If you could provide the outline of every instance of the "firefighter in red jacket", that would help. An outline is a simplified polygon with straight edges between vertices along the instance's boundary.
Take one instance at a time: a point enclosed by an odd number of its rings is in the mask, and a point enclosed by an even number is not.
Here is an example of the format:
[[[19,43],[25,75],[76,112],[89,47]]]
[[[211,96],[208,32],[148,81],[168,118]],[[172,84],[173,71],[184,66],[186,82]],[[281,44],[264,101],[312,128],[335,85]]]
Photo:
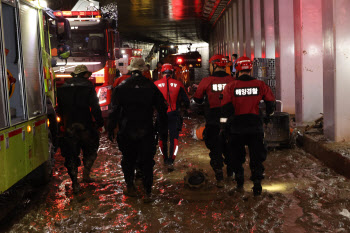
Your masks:
[[[262,118],[259,114],[259,103],[263,99],[266,105],[266,116],[264,122],[267,124],[271,115],[273,114],[275,106],[275,98],[270,88],[265,83],[250,76],[252,67],[252,63],[249,57],[240,57],[236,62],[235,66],[236,70],[236,80],[226,86],[223,95],[222,118],[219,120],[224,124],[230,118],[230,126],[227,130],[229,135],[229,143],[232,153],[231,165],[234,169],[235,175],[235,179],[237,183],[237,191],[242,191],[244,182],[244,170],[242,165],[245,161],[245,145],[248,145],[250,159],[251,179],[254,184],[253,190],[254,196],[260,195],[262,191],[261,181],[263,178],[264,168],[263,163],[266,159],[267,155],[267,151],[264,142],[264,135]]]
[[[125,80],[131,77],[131,72],[127,72],[129,73],[123,75],[115,80],[113,84],[113,88],[117,87],[118,86]]]
[[[210,164],[214,170],[217,182],[217,187],[221,188],[224,187],[223,176],[223,170],[222,170],[224,163],[223,153],[225,157],[225,161],[230,158],[227,154],[225,141],[220,133],[220,123],[222,100],[222,92],[227,84],[234,81],[234,78],[224,71],[228,61],[226,57],[222,55],[215,55],[209,59],[211,76],[202,79],[197,88],[194,98],[195,102],[202,103],[205,95],[207,95],[207,99],[209,103],[209,109],[207,109],[205,114],[206,122],[204,137],[205,143],[210,152],[209,154],[210,158]],[[227,173],[228,177],[233,177],[233,170],[227,165]]]
[[[182,102],[186,109],[189,108],[190,102],[183,85],[180,81],[173,79],[174,67],[168,63],[163,65],[161,71],[163,78],[159,80],[154,82],[163,95],[168,104],[168,108],[167,112],[168,116],[168,127],[170,139],[170,143],[169,154],[167,148],[168,134],[166,137],[160,138],[159,143],[160,148],[163,155],[164,160],[164,164],[167,166],[169,171],[173,171],[174,169],[173,164],[177,154],[178,150],[178,143],[179,131],[181,131],[182,125],[182,118],[179,111],[180,109],[180,105]]]

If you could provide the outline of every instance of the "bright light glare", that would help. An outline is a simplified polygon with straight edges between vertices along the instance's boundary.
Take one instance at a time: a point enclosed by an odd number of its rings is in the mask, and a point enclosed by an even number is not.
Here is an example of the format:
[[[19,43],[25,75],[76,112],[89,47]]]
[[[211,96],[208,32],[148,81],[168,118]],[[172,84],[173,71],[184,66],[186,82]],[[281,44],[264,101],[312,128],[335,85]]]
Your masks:
[[[268,191],[273,192],[277,192],[286,191],[287,189],[287,185],[285,184],[271,184],[269,185],[263,185],[262,188],[267,190]]]
[[[39,0],[39,5],[44,8],[47,8],[48,6],[47,2],[43,0]]]

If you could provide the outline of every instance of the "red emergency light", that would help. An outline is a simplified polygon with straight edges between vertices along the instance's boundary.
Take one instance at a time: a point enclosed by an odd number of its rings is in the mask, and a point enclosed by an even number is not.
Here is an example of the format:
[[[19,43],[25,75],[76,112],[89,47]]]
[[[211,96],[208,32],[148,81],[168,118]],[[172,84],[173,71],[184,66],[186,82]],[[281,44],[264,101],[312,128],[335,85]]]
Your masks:
[[[201,58],[198,58],[197,61],[200,62],[201,62]]]
[[[178,58],[177,61],[177,63],[182,63],[183,61],[183,59],[182,58]]]
[[[62,17],[78,17],[95,16],[100,16],[100,15],[99,11],[57,11],[53,14],[58,17],[64,16]]]

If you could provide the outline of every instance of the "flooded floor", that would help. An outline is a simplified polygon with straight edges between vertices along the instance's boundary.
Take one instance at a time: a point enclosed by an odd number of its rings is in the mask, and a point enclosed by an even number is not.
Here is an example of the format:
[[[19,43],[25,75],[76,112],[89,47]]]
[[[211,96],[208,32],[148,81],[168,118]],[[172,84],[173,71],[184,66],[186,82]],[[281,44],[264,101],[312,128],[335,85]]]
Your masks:
[[[180,150],[177,158],[174,172],[168,173],[163,166],[158,151],[156,158],[154,185],[153,192],[156,198],[153,203],[144,204],[141,198],[130,198],[123,195],[124,182],[120,164],[121,156],[116,144],[111,144],[104,135],[101,139],[99,154],[93,168],[92,175],[97,181],[91,184],[83,184],[80,194],[73,195],[70,180],[63,164],[64,160],[58,152],[56,156],[56,164],[52,181],[44,189],[33,205],[28,204],[26,212],[2,230],[6,232],[192,232],[330,232],[350,232],[350,181],[328,169],[312,156],[299,149],[289,150],[278,150],[270,152],[265,163],[265,179],[263,183],[263,195],[253,198],[248,160],[245,165],[245,193],[235,193],[231,196],[227,193],[236,185],[227,181],[225,188],[219,189],[215,186],[214,174],[209,165],[208,151],[203,142],[192,139],[191,129],[202,120],[185,119],[185,127],[179,140]],[[192,191],[184,188],[184,175],[194,168],[203,168],[209,176],[209,183],[206,191]],[[141,197],[143,192],[140,184],[139,189]],[[80,167],[80,180],[83,171]]]

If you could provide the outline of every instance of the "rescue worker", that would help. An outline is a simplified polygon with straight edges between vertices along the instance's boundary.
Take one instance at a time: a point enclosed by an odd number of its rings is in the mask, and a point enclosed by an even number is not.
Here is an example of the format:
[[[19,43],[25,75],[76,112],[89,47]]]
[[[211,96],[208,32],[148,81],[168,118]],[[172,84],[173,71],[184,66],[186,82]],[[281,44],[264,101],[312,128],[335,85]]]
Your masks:
[[[127,74],[123,75],[114,81],[113,86],[114,88],[118,86],[125,80],[131,77],[131,73],[130,70]],[[139,165],[138,167],[137,165],[136,170],[135,180],[141,180],[142,178],[142,172],[139,168]],[[130,66],[130,63],[132,59],[128,61]],[[144,73],[142,74],[146,77],[144,74]],[[150,80],[152,81],[151,78]]]
[[[228,61],[227,66],[226,64],[225,72],[230,75],[232,74],[233,63],[230,61],[229,60],[229,56],[226,56],[226,57]]]
[[[119,85],[125,80],[130,77],[131,77],[131,72],[129,71],[125,74],[124,74],[118,78],[114,80],[113,87],[114,88]],[[131,61],[134,57],[132,57],[128,59],[128,66],[129,66]]]
[[[130,77],[131,77],[131,72],[127,72],[129,73],[123,75],[115,80],[113,84],[113,86],[114,88],[121,84],[123,81]]]
[[[222,92],[227,84],[234,81],[233,77],[232,77],[225,72],[225,68],[227,64],[227,58],[222,55],[214,55],[209,59],[211,76],[202,79],[194,95],[195,102],[200,104],[203,102],[204,96],[206,93],[209,104],[209,109],[206,110],[205,115],[206,122],[204,136],[205,143],[210,152],[209,154],[210,158],[210,164],[214,170],[217,182],[217,186],[221,188],[224,187],[223,176],[223,161],[224,163],[223,152],[225,155],[225,160],[230,158],[227,153],[225,140],[221,134],[220,136],[220,120],[222,100]],[[232,169],[227,165],[227,176],[231,179],[233,175]]]
[[[266,105],[266,114],[267,118],[266,125],[270,116],[273,114],[275,106],[275,98],[271,90],[263,81],[255,79],[251,75],[252,63],[249,57],[240,57],[236,62],[236,73],[237,79],[226,86],[223,95],[223,105],[222,109],[223,113],[221,121],[224,124],[230,116],[234,116],[232,121],[228,130],[230,135],[229,144],[232,150],[233,157],[230,161],[231,165],[234,169],[237,185],[236,189],[242,192],[244,181],[244,170],[242,165],[245,161],[245,144],[249,148],[251,179],[254,183],[253,192],[255,196],[260,195],[262,191],[261,180],[265,177],[263,176],[264,168],[263,164],[267,155],[267,151],[264,142],[264,135],[262,119],[259,114],[259,103],[263,99]]]
[[[190,78],[190,74],[189,67],[186,65],[185,64],[182,68],[182,83],[185,85],[189,85]]]
[[[134,184],[134,180],[136,165],[141,169],[143,176],[143,184],[145,191],[144,203],[152,201],[151,190],[152,192],[153,178],[154,156],[156,152],[155,128],[153,124],[153,116],[154,108],[157,110],[159,118],[159,133],[162,138],[167,132],[167,104],[162,94],[154,84],[153,82],[142,76],[142,72],[145,68],[145,61],[141,58],[134,58],[131,63],[128,69],[132,74],[130,78],[126,79],[121,85],[117,86],[113,92],[112,99],[112,111],[109,117],[108,137],[113,143],[114,139],[114,129],[118,126],[117,140],[119,148],[123,155],[121,164],[126,184],[126,188],[124,191],[124,195],[133,197],[138,196]]]
[[[174,79],[178,80],[178,81],[182,82],[182,69],[178,66],[180,65],[176,64],[172,67],[174,67]]]
[[[158,62],[157,65],[156,69],[154,69],[152,73],[153,73],[152,75],[153,81],[156,81],[161,79],[162,77],[161,71],[162,67],[162,63],[160,62]]]
[[[168,168],[168,171],[173,171],[174,167],[173,164],[177,154],[178,150],[178,145],[179,131],[181,131],[182,126],[183,122],[182,117],[180,114],[180,106],[181,102],[187,110],[189,108],[190,102],[183,85],[180,81],[173,79],[174,68],[171,64],[167,63],[162,66],[162,70],[163,78],[159,80],[154,83],[156,85],[163,95],[168,104],[167,115],[168,113],[168,126],[170,141],[169,154],[167,144],[168,138],[168,134],[164,135],[164,138],[160,138],[159,142],[159,146],[163,155],[164,163]]]
[[[97,152],[99,145],[99,134],[97,130],[98,126],[102,134],[104,131],[104,122],[95,89],[93,85],[88,79],[91,75],[86,66],[84,65],[78,65],[72,74],[71,74],[73,78],[67,80],[62,86],[57,89],[57,104],[58,102],[57,112],[60,117],[63,124],[60,128],[60,132],[61,136],[59,141],[59,145],[61,149],[61,153],[65,160],[64,164],[72,181],[72,187],[74,193],[78,192],[80,188],[77,178],[78,172],[78,168],[81,164],[79,156],[81,148],[83,152],[83,162],[84,166],[83,175],[83,181],[89,183],[93,181],[90,177],[90,172],[94,162],[97,157]],[[94,117],[95,122],[92,121]]]
[[[238,55],[236,54],[232,54],[232,61],[233,59],[232,66],[232,70],[231,74],[234,78],[236,75],[236,73],[235,64],[238,57]]]
[[[152,81],[152,79],[150,71],[150,65],[148,64],[146,65],[147,69],[143,72],[143,76],[147,78]]]

